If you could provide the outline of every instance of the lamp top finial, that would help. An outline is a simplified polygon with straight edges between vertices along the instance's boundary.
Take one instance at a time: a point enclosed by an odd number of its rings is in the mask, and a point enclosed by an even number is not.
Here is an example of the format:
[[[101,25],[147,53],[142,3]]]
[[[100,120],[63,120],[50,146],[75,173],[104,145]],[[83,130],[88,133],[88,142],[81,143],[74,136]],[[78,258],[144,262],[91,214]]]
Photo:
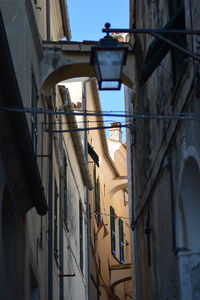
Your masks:
[[[111,25],[110,23],[105,23],[105,28],[108,29],[112,26]]]
[[[111,24],[107,22],[106,24],[105,22],[105,28],[108,29],[111,27]],[[109,33],[108,31],[106,37],[110,37]]]

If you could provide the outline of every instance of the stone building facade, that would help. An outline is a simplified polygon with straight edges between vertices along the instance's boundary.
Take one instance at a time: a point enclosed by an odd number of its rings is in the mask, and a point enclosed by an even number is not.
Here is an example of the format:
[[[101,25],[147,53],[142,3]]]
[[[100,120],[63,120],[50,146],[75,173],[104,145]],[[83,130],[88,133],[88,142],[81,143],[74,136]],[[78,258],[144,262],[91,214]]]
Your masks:
[[[200,155],[199,122],[196,118],[200,111],[199,100],[199,35],[165,35],[166,38],[180,46],[188,49],[198,57],[194,58],[180,51],[156,37],[149,34],[135,34],[134,39],[135,63],[134,77],[135,85],[131,91],[127,89],[127,106],[134,113],[139,115],[144,114],[147,119],[135,118],[128,138],[129,160],[131,164],[129,177],[132,182],[131,188],[132,198],[132,227],[135,244],[134,253],[136,267],[135,265],[136,300],[150,299],[169,300],[195,300],[200,298],[200,244],[199,231],[200,191],[199,187],[200,173]],[[180,29],[193,30],[199,28],[200,5],[199,1],[179,0],[139,1],[130,1],[130,27],[146,29]],[[192,117],[187,121],[187,116]]]

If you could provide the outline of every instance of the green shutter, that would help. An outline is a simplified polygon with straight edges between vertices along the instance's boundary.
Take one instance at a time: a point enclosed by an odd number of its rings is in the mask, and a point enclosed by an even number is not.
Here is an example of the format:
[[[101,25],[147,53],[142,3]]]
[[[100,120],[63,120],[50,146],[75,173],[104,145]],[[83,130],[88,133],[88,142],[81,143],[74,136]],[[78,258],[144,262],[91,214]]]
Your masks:
[[[143,85],[151,75],[158,66],[162,60],[167,54],[168,52],[171,48],[168,44],[157,38],[150,44],[147,54],[146,55],[146,56],[142,72],[140,78],[140,85]],[[182,3],[177,9],[173,15],[164,27],[163,29],[175,29],[179,28],[180,30],[180,24],[184,23],[182,22],[184,11],[184,6]],[[177,37],[176,36],[168,34],[163,35],[168,39],[172,40]]]
[[[115,211],[113,207],[111,205],[110,208],[110,221],[111,237],[111,250],[112,254],[116,254],[116,244],[115,235],[116,237],[115,228]]]

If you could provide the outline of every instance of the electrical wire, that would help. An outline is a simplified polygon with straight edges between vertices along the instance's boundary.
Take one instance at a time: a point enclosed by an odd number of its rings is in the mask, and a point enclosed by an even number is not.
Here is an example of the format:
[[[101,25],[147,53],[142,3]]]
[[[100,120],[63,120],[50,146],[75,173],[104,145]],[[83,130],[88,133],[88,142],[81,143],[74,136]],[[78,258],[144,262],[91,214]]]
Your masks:
[[[84,124],[88,123],[86,124],[97,123],[111,123],[116,121],[110,120],[101,120],[97,121],[97,120],[92,121],[88,120],[88,121],[85,122],[85,121],[68,122],[46,122],[43,124],[48,125],[71,125],[77,124],[79,125]]]
[[[185,120],[200,121],[200,113],[177,113],[159,114],[151,113],[147,114],[137,113],[128,114],[124,113],[125,114],[119,113],[121,114],[113,113],[103,113],[105,112],[97,113],[95,112],[93,113],[85,111],[83,112],[71,111],[73,110],[67,111],[57,111],[40,109],[28,108],[5,107],[0,107],[0,111],[12,112],[19,113],[34,113],[48,115],[65,115],[86,116],[105,116],[123,118],[141,119],[170,120]]]
[[[51,130],[52,133],[64,133],[73,132],[82,131],[97,130],[103,129],[118,128],[122,128],[130,126],[128,124],[126,125],[106,126],[89,127],[81,128],[70,129],[64,130]],[[48,128],[47,130],[44,131],[49,132]]]
[[[91,214],[98,215],[102,216],[101,215],[112,217],[115,218],[127,219],[128,220],[131,218],[127,217],[126,217],[114,215],[103,213],[91,212]]]

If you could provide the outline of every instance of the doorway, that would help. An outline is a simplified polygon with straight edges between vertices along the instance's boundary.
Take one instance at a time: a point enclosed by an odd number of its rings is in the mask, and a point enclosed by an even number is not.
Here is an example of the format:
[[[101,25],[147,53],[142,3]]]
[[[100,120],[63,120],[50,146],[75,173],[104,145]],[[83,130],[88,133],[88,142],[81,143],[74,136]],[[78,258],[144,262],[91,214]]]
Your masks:
[[[194,158],[191,157],[187,159],[184,167],[181,179],[178,203],[177,234],[177,251],[178,259],[180,300],[200,300],[200,171],[197,163]]]

